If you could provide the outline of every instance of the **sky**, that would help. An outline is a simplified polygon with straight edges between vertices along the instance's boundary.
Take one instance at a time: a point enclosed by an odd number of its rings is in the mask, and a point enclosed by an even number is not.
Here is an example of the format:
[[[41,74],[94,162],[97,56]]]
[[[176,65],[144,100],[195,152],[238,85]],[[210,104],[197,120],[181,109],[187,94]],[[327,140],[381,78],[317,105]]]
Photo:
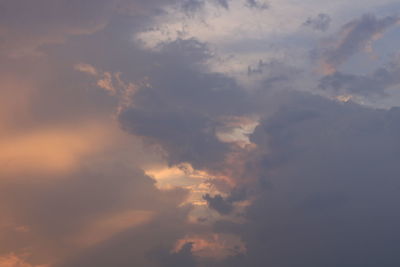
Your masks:
[[[400,165],[400,4],[393,0],[36,0],[0,0],[0,187],[0,267],[350,267],[400,267],[399,241]]]

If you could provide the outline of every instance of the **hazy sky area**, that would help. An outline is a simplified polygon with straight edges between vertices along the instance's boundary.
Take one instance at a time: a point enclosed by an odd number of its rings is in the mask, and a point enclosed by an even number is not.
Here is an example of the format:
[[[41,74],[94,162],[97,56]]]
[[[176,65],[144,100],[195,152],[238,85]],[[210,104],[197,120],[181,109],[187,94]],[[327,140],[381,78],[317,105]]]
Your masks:
[[[0,0],[0,267],[400,267],[400,2],[394,0],[35,0]]]

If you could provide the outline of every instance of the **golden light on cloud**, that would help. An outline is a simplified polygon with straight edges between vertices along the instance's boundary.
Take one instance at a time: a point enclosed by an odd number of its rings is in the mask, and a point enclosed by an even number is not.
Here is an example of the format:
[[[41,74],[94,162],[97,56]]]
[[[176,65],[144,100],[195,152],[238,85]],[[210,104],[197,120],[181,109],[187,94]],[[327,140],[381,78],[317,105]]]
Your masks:
[[[154,212],[150,211],[140,210],[130,210],[119,213],[105,215],[101,218],[97,218],[94,222],[87,225],[79,234],[75,242],[79,245],[86,247],[87,246],[91,246],[106,240],[116,234],[125,230],[142,225],[150,221],[154,217]]]
[[[353,96],[351,95],[346,94],[344,95],[340,95],[336,97],[335,97],[338,101],[346,103],[353,99]]]
[[[62,127],[58,128],[56,127],[44,129],[37,129],[30,131],[13,135],[6,135],[0,136],[0,165],[1,163],[0,173],[7,174],[34,173],[46,173],[65,172],[70,170],[79,163],[81,157],[94,152],[102,148],[105,144],[109,131],[102,125],[93,123],[88,125],[83,125],[74,128]]]
[[[20,257],[13,253],[10,253],[10,254],[2,256],[0,256],[0,266],[3,267],[48,267],[50,266],[46,264],[44,265],[33,265],[27,262],[21,257]]]
[[[33,89],[29,83],[17,78],[12,76],[12,74],[5,75],[1,75],[0,78],[1,82],[0,99],[0,134],[10,130],[11,126],[15,126],[21,118],[29,117],[29,113],[30,97]]]
[[[212,176],[204,171],[194,170],[192,166],[188,163],[184,163],[177,166],[169,166],[165,165],[157,166],[153,166],[145,170],[146,175],[151,177],[156,180],[158,188],[162,189],[166,189],[178,186],[187,187],[195,185],[201,184],[203,180],[208,179]]]

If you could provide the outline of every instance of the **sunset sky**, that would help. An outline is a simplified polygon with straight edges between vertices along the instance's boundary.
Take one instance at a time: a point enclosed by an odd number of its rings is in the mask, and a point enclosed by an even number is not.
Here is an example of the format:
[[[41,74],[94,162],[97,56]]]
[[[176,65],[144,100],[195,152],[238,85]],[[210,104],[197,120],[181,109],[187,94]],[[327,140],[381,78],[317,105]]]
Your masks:
[[[400,2],[394,0],[9,0],[0,1],[0,267],[400,267]]]

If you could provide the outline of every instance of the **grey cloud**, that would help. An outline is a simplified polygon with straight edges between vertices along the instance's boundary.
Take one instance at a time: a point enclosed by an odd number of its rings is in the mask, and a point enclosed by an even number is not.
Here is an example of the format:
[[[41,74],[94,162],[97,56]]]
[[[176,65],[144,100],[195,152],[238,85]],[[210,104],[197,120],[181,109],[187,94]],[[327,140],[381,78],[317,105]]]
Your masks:
[[[222,214],[227,214],[231,213],[233,209],[233,204],[228,201],[224,199],[221,195],[216,195],[213,197],[212,197],[208,194],[207,194],[203,196],[203,199],[207,201],[208,205],[210,208],[215,210]]]
[[[320,13],[322,14],[318,14],[318,16],[314,18],[313,17],[309,17],[303,24],[303,26],[309,27],[315,30],[322,31],[327,31],[329,28],[332,20],[330,16],[328,14]]]
[[[1,27],[0,34],[2,41],[0,44],[0,52],[2,56],[16,57],[37,55],[41,54],[41,48],[46,45],[63,43],[71,37],[74,36],[86,35],[95,33],[107,26],[111,19],[117,15],[126,15],[135,17],[139,17],[144,21],[162,12],[164,6],[177,2],[174,0],[163,1],[155,0],[150,1],[136,0],[103,0],[97,1],[89,0],[84,2],[75,0],[68,1],[64,0],[39,0],[34,2],[30,1],[12,0],[5,0],[0,3],[0,21]]]
[[[399,175],[400,169],[397,163],[397,155],[400,155],[400,146],[396,140],[399,133],[398,122],[400,118],[399,109],[383,110],[368,108],[351,103],[344,104],[309,95],[291,93],[287,105],[282,105],[274,115],[265,118],[252,136],[252,141],[258,144],[264,154],[256,166],[273,187],[262,189],[255,194],[256,199],[246,212],[247,223],[239,225],[223,222],[216,225],[216,231],[239,233],[247,247],[247,253],[227,260],[218,266],[350,266],[397,266],[400,262],[400,257],[392,248],[400,239],[397,229],[400,218],[396,211],[399,200],[398,191],[400,187]],[[261,188],[257,183],[255,188]]]
[[[250,8],[261,9],[259,10],[264,10],[269,8],[269,4],[268,3],[256,0],[246,0],[246,6]]]
[[[80,62],[89,62],[112,71],[116,70],[120,60],[133,50],[134,54],[124,68],[143,51],[132,46],[129,36],[151,18],[167,1],[144,1],[141,7],[139,1],[117,2],[122,6],[116,6],[116,1],[44,1],[2,1],[0,24],[2,65],[0,69],[2,77],[11,76],[21,89],[28,92],[25,118],[12,121],[16,126],[10,129],[15,135],[24,137],[32,132],[35,137],[48,129],[63,132],[65,125],[80,127],[82,123],[104,120],[114,112],[116,100],[95,89],[92,79],[74,70],[73,66]],[[132,211],[144,211],[154,214],[153,228],[146,228],[150,232],[141,232],[142,236],[150,237],[164,220],[171,221],[178,228],[165,245],[165,249],[170,249],[181,234],[189,208],[177,207],[186,199],[187,191],[182,189],[163,191],[157,189],[153,180],[136,167],[126,167],[126,161],[133,162],[138,149],[122,157],[123,151],[112,151],[102,147],[99,152],[86,157],[72,160],[83,160],[73,168],[50,174],[33,171],[22,175],[2,175],[0,182],[0,209],[2,216],[0,224],[0,257],[9,253],[26,255],[30,253],[29,262],[33,264],[46,264],[54,260],[61,262],[69,255],[74,263],[79,256],[90,258],[89,251],[82,251],[81,244],[74,243],[87,228],[110,217]],[[146,250],[150,250],[162,243],[163,233],[173,228],[162,229],[153,239],[149,238]],[[136,10],[124,9],[124,15],[119,8],[134,3]],[[107,236],[98,246],[106,246],[114,237]],[[46,149],[47,139],[35,149]],[[175,224],[179,214],[183,218],[180,224]],[[41,57],[24,57],[41,52]],[[134,263],[137,258],[129,258],[126,264]],[[144,251],[135,251],[137,255],[145,256]],[[119,253],[108,251],[110,258]],[[142,77],[144,71],[131,78]],[[135,254],[130,246],[129,255]],[[60,149],[61,158],[66,152]],[[128,237],[134,239],[138,235],[134,234]],[[133,248],[142,248],[136,243]],[[105,56],[107,48],[110,54]],[[123,59],[121,65],[128,61]],[[19,86],[19,80],[24,82]],[[114,164],[123,161],[121,165]],[[113,17],[117,13],[121,16]]]
[[[205,4],[206,3],[202,0],[187,0],[182,3],[182,8],[185,13],[191,14],[195,13],[204,8]]]
[[[167,152],[166,156],[170,164],[178,164],[184,162],[191,162],[195,168],[209,168],[223,160],[225,155],[229,150],[229,146],[219,141],[215,134],[215,122],[206,117],[186,111],[178,112],[153,112],[143,111],[139,109],[131,108],[121,114],[120,119],[123,129],[131,133],[144,138],[151,143],[159,144]]]
[[[215,2],[226,9],[230,8],[229,7],[229,0],[214,0]]]
[[[86,1],[83,5],[81,1],[53,1],[43,0],[32,2],[18,1],[2,1],[1,6],[1,18],[0,22],[3,28],[2,35],[3,42],[0,48],[2,53],[13,56],[22,56],[28,54],[38,53],[37,48],[43,44],[52,43],[59,43],[64,41],[66,36],[92,33],[104,26],[107,15],[107,11],[114,5],[114,1],[98,1],[94,3],[90,1]]]
[[[250,104],[248,96],[237,84],[234,80],[218,73],[209,73],[201,70],[203,60],[208,57],[207,48],[202,44],[193,40],[183,41],[179,41],[166,45],[157,59],[159,65],[153,68],[150,78],[151,87],[142,89],[136,93],[133,99],[133,107],[126,109],[120,116],[120,121],[124,129],[136,135],[143,137],[151,142],[161,145],[166,150],[168,161],[172,164],[187,162],[191,163],[197,168],[214,168],[223,161],[225,156],[230,150],[230,145],[219,141],[216,135],[217,126],[222,123],[217,119],[221,116],[233,116],[249,113],[253,108]],[[175,63],[171,68],[172,58]]]
[[[339,72],[323,77],[320,81],[319,87],[320,89],[332,92],[337,95],[344,94],[367,96],[384,96],[390,87],[398,85],[400,82],[400,70],[398,60],[394,60],[386,67],[382,67],[370,74],[362,75],[347,74]]]
[[[243,188],[236,188],[232,190],[230,194],[226,197],[225,198],[218,194],[214,196],[210,196],[209,194],[203,195],[203,199],[207,201],[208,205],[210,208],[215,210],[221,214],[229,214],[233,211],[235,206],[234,207],[235,202],[237,202],[245,200],[247,196],[247,190]]]
[[[400,21],[398,16],[388,16],[380,19],[375,17],[374,15],[366,14],[360,18],[344,25],[338,35],[338,37],[328,41],[328,46],[322,54],[322,59],[327,68],[334,70],[349,59],[350,57],[364,49],[368,48],[371,43],[388,29]]]
[[[260,85],[259,91],[268,91],[273,88],[286,87],[297,77],[301,74],[301,71],[296,68],[279,61],[273,60],[265,62],[264,60],[259,60],[257,65],[253,66],[252,65],[248,66],[247,70],[247,74],[249,77],[262,78]]]
[[[195,14],[195,13],[200,11],[203,10],[207,3],[210,3],[219,7],[223,7],[223,8],[228,10],[229,8],[229,1],[231,0],[184,0],[183,2],[182,0],[180,5],[182,9],[186,14],[191,15]]]
[[[178,266],[193,267],[198,266],[196,262],[195,258],[192,253],[193,243],[188,243],[184,244],[180,250],[178,252],[160,251],[156,254],[152,254],[153,258],[154,257],[160,261],[160,267],[174,267]]]
[[[31,98],[34,104],[31,113],[49,123],[80,118],[109,110],[116,105],[107,95],[90,91],[95,85],[91,79],[71,69],[76,63],[87,62],[102,71],[121,71],[123,79],[138,83],[138,90],[131,100],[133,104],[117,115],[123,129],[164,150],[169,164],[189,162],[196,168],[218,171],[231,166],[234,173],[231,178],[246,189],[236,189],[225,197],[204,195],[210,207],[224,214],[232,213],[237,202],[248,199],[253,201],[244,214],[246,222],[242,224],[219,220],[212,231],[239,235],[246,244],[247,253],[219,261],[207,260],[202,266],[333,266],[398,266],[400,261],[396,250],[400,237],[397,230],[400,219],[397,213],[400,146],[398,142],[400,115],[399,109],[381,110],[363,107],[352,103],[343,104],[306,94],[291,93],[283,98],[266,96],[265,92],[278,82],[290,80],[292,74],[271,64],[261,63],[248,74],[263,74],[273,69],[255,97],[226,75],[209,71],[205,62],[213,56],[205,44],[192,39],[161,44],[155,51],[144,50],[130,40],[131,34],[147,24],[146,14],[160,14],[161,1],[132,1],[143,7],[144,13],[122,5],[116,8],[123,16],[109,18],[104,26],[103,14],[108,13],[109,7],[104,1],[104,13],[94,9],[90,20],[101,26],[87,34],[75,34],[61,45],[40,45],[42,51],[48,55],[46,72],[35,85],[40,89]],[[32,236],[10,231],[0,239],[0,252],[23,251],[28,247],[47,252],[49,246],[70,256],[65,263],[60,255],[57,266],[70,267],[149,266],[192,266],[201,265],[191,251],[193,246],[188,242],[179,252],[170,252],[177,240],[186,236],[192,230],[186,219],[191,207],[176,207],[186,198],[186,190],[159,191],[141,170],[99,164],[88,170],[80,170],[68,175],[55,176],[43,182],[32,173],[30,182],[19,183],[17,178],[0,180],[0,210],[18,223],[31,226]],[[146,225],[129,229],[82,251],[76,251],[63,242],[70,234],[75,234],[94,217],[131,209],[143,209],[155,212],[155,217]],[[224,161],[233,150],[232,145],[220,141],[215,134],[224,116],[242,116],[255,113],[265,116],[250,139],[257,146],[249,152],[241,150],[244,170],[236,172],[236,162],[230,165]],[[395,23],[394,16],[379,20],[372,16],[365,16],[342,28],[350,31],[340,46],[327,52],[327,58],[339,56],[332,64],[340,64],[379,33]],[[376,71],[368,80],[338,73],[323,80],[326,89],[364,94],[362,87],[380,92],[398,81],[397,68]],[[20,75],[26,73],[36,77],[38,61],[31,63],[13,61],[12,71],[23,66]],[[67,28],[86,24],[78,18],[76,24],[65,23]],[[40,40],[51,31],[46,26]],[[218,1],[227,9],[229,1]],[[52,19],[46,19],[42,23],[51,25]],[[277,106],[277,111],[271,115],[269,111]],[[199,2],[190,1],[194,8]],[[198,232],[212,232],[202,228]],[[144,78],[146,85],[140,83]]]
[[[179,210],[175,209],[167,210],[152,221],[146,225],[129,229],[96,246],[90,248],[75,255],[70,259],[55,266],[60,267],[83,267],[94,266],[98,267],[119,266],[123,267],[136,266],[145,266],[154,267],[173,266],[170,264],[181,264],[175,266],[184,266],[188,263],[192,264],[192,259],[189,245],[184,246],[178,253],[169,253],[178,239],[184,237],[188,229],[185,222],[189,209],[184,208]]]

